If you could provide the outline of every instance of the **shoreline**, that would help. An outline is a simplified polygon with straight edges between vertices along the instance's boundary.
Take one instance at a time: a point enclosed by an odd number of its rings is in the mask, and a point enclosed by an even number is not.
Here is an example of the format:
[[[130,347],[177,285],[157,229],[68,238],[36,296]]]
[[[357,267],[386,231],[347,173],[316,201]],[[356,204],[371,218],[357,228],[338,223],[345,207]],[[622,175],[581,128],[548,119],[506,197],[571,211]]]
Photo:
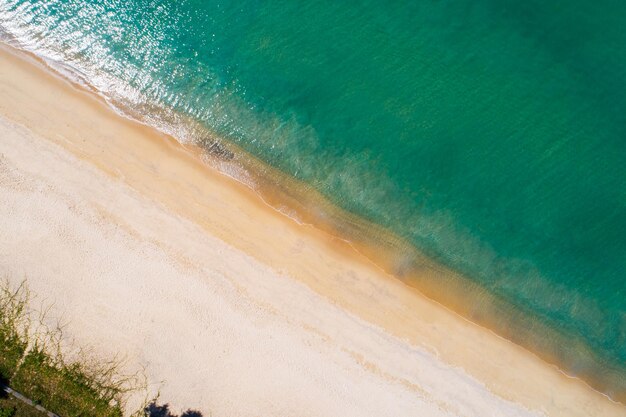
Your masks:
[[[379,269],[366,257],[360,254],[348,243],[306,224],[300,225],[278,213],[246,186],[213,171],[202,163],[199,156],[177,142],[142,125],[122,118],[91,94],[81,91],[10,52],[3,47],[0,54],[3,65],[1,84],[5,98],[0,100],[0,108],[4,116],[28,128],[142,194],[273,269],[286,274],[347,311],[413,346],[426,346],[448,364],[460,367],[486,384],[490,390],[508,400],[536,409],[544,408],[548,415],[558,415],[561,406],[568,406],[573,415],[591,415],[583,404],[594,407],[601,416],[619,415],[625,408],[586,386],[582,380],[571,378],[542,361],[535,355],[451,312],[448,308],[425,297]],[[206,208],[221,206],[221,201],[238,202],[230,207],[241,205],[237,213],[206,214]],[[546,394],[556,383],[564,394],[549,408]],[[63,101],[64,107],[75,110],[76,120],[67,117],[62,110],[52,108],[57,99]],[[341,282],[330,278],[346,270],[346,264],[355,276]],[[294,243],[305,240],[308,254],[293,254]],[[322,255],[328,275],[320,279],[319,260]],[[205,187],[219,191],[216,196],[201,192]],[[385,300],[372,299],[379,292],[389,295]],[[271,235],[273,247],[264,244]],[[98,126],[107,128],[98,134]],[[456,347],[460,340],[465,349]],[[9,83],[4,77],[15,77]]]
[[[179,146],[213,169],[247,188],[270,209],[298,223],[325,233],[330,240],[341,241],[349,252],[356,251],[384,273],[400,280],[423,295],[464,318],[531,352],[569,377],[579,378],[595,390],[622,404],[626,404],[626,368],[600,356],[577,338],[545,323],[534,313],[496,295],[463,274],[431,259],[401,237],[384,228],[339,207],[315,189],[292,178],[245,151],[237,145],[224,140],[192,120],[179,121],[171,125],[166,120],[164,130],[151,126],[151,118],[108,98],[87,82],[80,74],[75,74],[61,62],[49,62],[34,53],[22,50],[17,42],[8,33],[6,41],[10,47],[28,55],[38,65],[82,91],[92,95],[125,120],[138,124],[166,140],[173,140],[174,149]],[[205,145],[196,145],[197,140]]]
[[[581,379],[595,390],[626,406],[626,368],[620,364],[602,357],[585,343],[581,343],[577,335],[567,334],[559,328],[544,323],[535,313],[499,296],[463,274],[432,259],[401,237],[379,225],[339,207],[319,191],[291,177],[227,140],[222,139],[195,121],[183,117],[182,121],[174,114],[168,114],[164,125],[157,129],[151,116],[111,100],[102,94],[81,75],[57,61],[49,62],[35,53],[23,50],[9,33],[1,32],[10,48],[26,54],[47,71],[71,84],[73,88],[91,94],[121,117],[142,126],[179,146],[221,174],[246,187],[269,208],[297,222],[328,234],[328,239],[342,241],[350,251],[356,251],[381,270],[462,317],[526,349],[567,375]]]

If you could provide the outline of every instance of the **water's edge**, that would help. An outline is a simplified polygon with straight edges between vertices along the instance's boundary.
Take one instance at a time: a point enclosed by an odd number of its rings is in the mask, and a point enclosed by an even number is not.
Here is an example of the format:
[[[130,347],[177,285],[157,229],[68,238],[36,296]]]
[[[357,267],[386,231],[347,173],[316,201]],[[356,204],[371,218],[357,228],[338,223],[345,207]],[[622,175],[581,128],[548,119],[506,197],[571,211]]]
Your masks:
[[[204,161],[213,168],[253,189],[263,200],[277,211],[299,223],[306,223],[348,242],[357,250],[389,274],[471,321],[494,331],[499,335],[531,351],[549,363],[555,365],[566,374],[580,378],[596,390],[619,402],[626,404],[626,370],[602,361],[585,345],[572,345],[572,338],[568,334],[549,328],[533,317],[532,312],[522,310],[488,292],[474,281],[430,259],[405,240],[379,226],[339,208],[314,189],[265,164],[232,143],[180,115],[176,123],[189,125],[186,135],[200,136],[205,139],[199,143],[206,149]],[[45,65],[51,72],[77,86],[101,97],[120,115],[177,138],[174,131],[150,124],[149,118],[103,95],[85,79],[71,69],[46,60],[23,48],[6,32],[0,38],[8,46],[30,55]]]

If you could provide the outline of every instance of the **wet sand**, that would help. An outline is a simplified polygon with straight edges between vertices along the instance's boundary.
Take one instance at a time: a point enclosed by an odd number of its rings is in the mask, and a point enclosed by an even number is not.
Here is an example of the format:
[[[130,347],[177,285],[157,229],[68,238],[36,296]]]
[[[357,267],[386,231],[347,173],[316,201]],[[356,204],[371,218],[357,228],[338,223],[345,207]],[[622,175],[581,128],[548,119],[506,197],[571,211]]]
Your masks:
[[[177,407],[196,407],[208,414],[236,416],[423,415],[486,416],[490,415],[617,416],[626,414],[626,407],[613,402],[578,379],[570,378],[529,352],[464,319],[388,275],[345,242],[311,226],[301,225],[270,208],[250,189],[203,164],[195,151],[146,127],[118,116],[100,99],[50,74],[36,61],[4,47],[0,53],[0,273],[19,281],[25,276],[38,297],[54,304],[53,312],[68,323],[66,333],[80,345],[87,345],[103,356],[121,352],[132,366],[144,366],[152,388],[160,388],[162,398]]]

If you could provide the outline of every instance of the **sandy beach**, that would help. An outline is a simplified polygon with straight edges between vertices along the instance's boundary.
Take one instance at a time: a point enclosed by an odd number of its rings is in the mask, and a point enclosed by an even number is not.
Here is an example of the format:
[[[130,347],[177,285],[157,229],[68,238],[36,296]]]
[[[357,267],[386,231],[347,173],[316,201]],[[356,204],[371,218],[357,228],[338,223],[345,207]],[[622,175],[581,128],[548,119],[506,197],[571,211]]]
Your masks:
[[[626,416],[626,407],[589,388],[583,381],[569,377],[527,351],[466,320],[386,274],[345,242],[311,226],[301,225],[272,209],[247,187],[203,164],[196,153],[163,134],[119,116],[97,97],[48,72],[37,60],[3,46],[0,50],[0,275],[17,282],[25,278],[40,301],[53,305],[50,316],[64,320],[67,338],[104,356],[123,354],[130,368],[144,368],[152,389],[175,408],[194,407],[211,416],[594,416]]]

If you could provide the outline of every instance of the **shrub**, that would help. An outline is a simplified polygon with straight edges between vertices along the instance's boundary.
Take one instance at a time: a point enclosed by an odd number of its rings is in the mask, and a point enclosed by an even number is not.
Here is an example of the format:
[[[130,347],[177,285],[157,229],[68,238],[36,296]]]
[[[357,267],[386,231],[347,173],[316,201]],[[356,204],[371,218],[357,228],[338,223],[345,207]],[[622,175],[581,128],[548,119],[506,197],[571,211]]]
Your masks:
[[[172,413],[169,409],[169,404],[159,405],[153,400],[144,410],[145,417],[178,417],[177,415]],[[198,411],[194,410],[186,410],[180,417],[202,417],[202,413]]]

